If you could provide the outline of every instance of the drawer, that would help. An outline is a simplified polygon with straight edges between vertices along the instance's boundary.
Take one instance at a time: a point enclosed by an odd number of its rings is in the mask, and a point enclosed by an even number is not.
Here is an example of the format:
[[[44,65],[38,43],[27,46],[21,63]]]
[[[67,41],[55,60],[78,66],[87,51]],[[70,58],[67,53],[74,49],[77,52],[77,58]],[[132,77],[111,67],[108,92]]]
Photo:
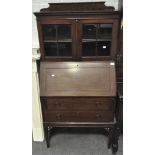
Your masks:
[[[51,99],[47,99],[45,108],[48,110],[108,110],[112,111],[114,108],[114,103],[112,98],[53,98]]]
[[[113,120],[114,115],[112,111],[46,111],[44,114],[44,122],[112,122]]]

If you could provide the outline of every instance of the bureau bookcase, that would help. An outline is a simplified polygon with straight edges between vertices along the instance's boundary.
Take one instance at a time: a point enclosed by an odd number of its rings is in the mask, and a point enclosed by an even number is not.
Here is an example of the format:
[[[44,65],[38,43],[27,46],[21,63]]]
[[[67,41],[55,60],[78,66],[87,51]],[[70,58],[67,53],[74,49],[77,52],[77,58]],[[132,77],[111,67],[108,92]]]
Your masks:
[[[50,132],[55,127],[100,127],[107,130],[109,134],[108,148],[112,148],[112,152],[116,154],[118,147],[118,143],[119,129],[115,117],[116,93],[116,84],[115,61],[117,51],[119,22],[119,12],[114,10],[114,8],[105,6],[104,2],[92,2],[90,3],[50,3],[48,8],[41,9],[40,12],[34,13],[36,15],[39,38],[41,55],[40,70],[40,95],[42,108],[44,128],[47,145],[49,148],[50,140]]]

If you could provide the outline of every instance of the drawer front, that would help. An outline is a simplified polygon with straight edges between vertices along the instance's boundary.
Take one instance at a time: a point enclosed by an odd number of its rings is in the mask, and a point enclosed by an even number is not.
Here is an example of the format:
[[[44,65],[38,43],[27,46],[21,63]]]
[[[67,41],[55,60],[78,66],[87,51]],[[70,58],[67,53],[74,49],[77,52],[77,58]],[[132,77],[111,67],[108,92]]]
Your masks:
[[[67,98],[69,99],[65,98],[55,98],[51,99],[47,99],[46,106],[46,110],[104,110],[113,111],[114,107],[114,103],[112,98]]]
[[[113,112],[111,111],[46,111],[44,114],[44,122],[112,122],[113,120]]]

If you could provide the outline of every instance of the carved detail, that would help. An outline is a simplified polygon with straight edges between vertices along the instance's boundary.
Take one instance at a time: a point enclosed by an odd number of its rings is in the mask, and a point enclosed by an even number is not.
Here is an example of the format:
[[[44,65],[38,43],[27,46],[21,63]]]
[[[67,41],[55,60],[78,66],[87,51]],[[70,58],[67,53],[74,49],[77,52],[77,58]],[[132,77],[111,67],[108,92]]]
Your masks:
[[[83,2],[81,3],[49,3],[49,7],[48,8],[44,8],[39,11],[41,12],[49,13],[52,12],[103,12],[114,11],[114,7],[109,6],[105,6],[105,2]]]

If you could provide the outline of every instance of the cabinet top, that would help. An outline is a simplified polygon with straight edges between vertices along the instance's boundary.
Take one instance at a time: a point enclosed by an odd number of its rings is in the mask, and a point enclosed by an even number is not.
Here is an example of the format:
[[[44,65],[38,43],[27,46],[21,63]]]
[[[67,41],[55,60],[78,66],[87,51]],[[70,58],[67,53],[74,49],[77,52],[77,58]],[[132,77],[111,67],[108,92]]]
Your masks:
[[[66,13],[71,14],[84,14],[82,13],[86,14],[87,13],[92,14],[96,13],[109,14],[117,14],[118,12],[119,11],[115,11],[114,7],[110,6],[105,6],[105,2],[81,2],[79,3],[49,3],[49,7],[48,8],[44,8],[39,11],[41,12],[37,12],[33,13],[37,16],[48,15],[54,15],[63,13],[68,14]]]

